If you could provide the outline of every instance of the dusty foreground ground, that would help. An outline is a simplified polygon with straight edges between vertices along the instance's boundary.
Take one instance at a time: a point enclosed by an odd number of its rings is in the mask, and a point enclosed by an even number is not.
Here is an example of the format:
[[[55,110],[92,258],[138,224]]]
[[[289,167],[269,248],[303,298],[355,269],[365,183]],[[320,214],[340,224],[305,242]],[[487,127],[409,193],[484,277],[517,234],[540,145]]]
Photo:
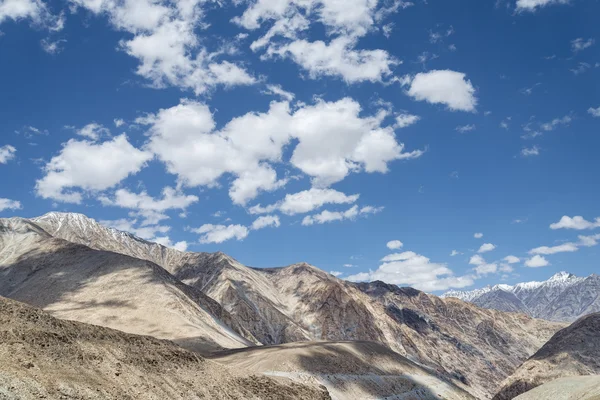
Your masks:
[[[466,391],[436,376],[435,372],[423,368],[376,342],[358,342],[323,342],[295,343],[273,346],[233,350],[215,354],[210,358],[225,365],[246,370],[253,373],[290,378],[297,382],[311,385],[315,387],[326,386],[333,400],[370,399],[473,399]]]
[[[324,388],[311,387],[291,382],[286,379],[236,374],[224,367],[177,346],[171,342],[144,336],[138,336],[92,325],[56,319],[44,312],[0,296],[0,399],[160,399],[276,399],[281,400],[308,399],[325,400],[330,398]]]
[[[600,400],[600,376],[581,376],[577,377],[561,378],[542,385],[515,398],[515,400],[538,400],[542,399],[563,400]]]

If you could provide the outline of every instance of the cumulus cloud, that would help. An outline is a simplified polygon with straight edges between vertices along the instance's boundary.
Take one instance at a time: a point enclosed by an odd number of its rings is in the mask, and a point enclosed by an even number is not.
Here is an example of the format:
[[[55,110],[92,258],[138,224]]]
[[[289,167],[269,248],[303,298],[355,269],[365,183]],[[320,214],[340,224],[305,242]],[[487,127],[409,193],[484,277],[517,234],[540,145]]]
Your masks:
[[[391,255],[383,259],[381,264],[377,270],[355,274],[346,279],[350,281],[371,281],[380,280],[390,284],[403,285],[408,285],[424,291],[431,291],[446,290],[450,288],[460,288],[472,285],[474,281],[472,276],[455,276],[452,271],[444,264],[435,263],[431,262],[429,258],[410,251],[407,252]]]
[[[129,176],[139,172],[152,157],[151,153],[137,149],[130,144],[126,135],[120,135],[111,140],[100,143],[72,139],[65,143],[60,153],[49,161],[43,169],[45,176],[36,182],[36,192],[39,197],[60,201],[79,204],[82,200],[82,192],[76,189],[87,191],[99,191],[111,188]]]
[[[138,123],[149,125],[150,140],[147,147],[165,163],[169,172],[177,175],[180,183],[189,186],[216,186],[223,175],[232,174],[235,178],[230,187],[229,193],[234,203],[244,205],[263,191],[272,191],[285,185],[287,180],[278,178],[272,163],[283,163],[283,148],[292,141],[296,140],[289,163],[311,177],[315,186],[324,187],[342,180],[351,172],[387,173],[389,161],[416,158],[422,155],[424,151],[403,152],[405,145],[396,141],[393,126],[382,126],[385,115],[381,112],[374,116],[360,117],[361,106],[349,97],[335,102],[318,101],[313,105],[305,105],[292,112],[288,102],[272,102],[267,113],[249,113],[233,119],[217,132],[212,114],[205,104],[187,100],[176,106],[138,119]]]
[[[520,259],[518,257],[511,255],[504,257],[504,261],[505,261],[509,264],[513,264],[521,262],[520,261]]]
[[[414,124],[420,120],[421,119],[419,116],[410,114],[403,113],[396,116],[396,127],[401,129],[409,126]]]
[[[553,130],[557,127],[561,125],[567,125],[572,121],[571,117],[567,115],[561,118],[556,118],[549,122],[541,124],[541,128],[545,131],[551,131]]]
[[[257,230],[262,229],[268,227],[279,227],[280,225],[280,220],[278,216],[261,216],[256,219],[253,223],[251,227],[252,230]]]
[[[139,217],[143,218],[142,225],[149,225],[156,224],[161,220],[170,218],[163,212],[172,209],[178,209],[183,211],[192,204],[199,201],[198,197],[194,195],[186,195],[170,187],[165,187],[162,191],[162,198],[156,199],[149,195],[144,190],[140,193],[134,193],[126,189],[118,189],[112,197],[102,196],[99,199],[102,204],[106,206],[115,206],[135,210],[130,215],[134,217]]]
[[[0,24],[9,19],[15,21],[28,20],[35,25],[45,28],[51,31],[58,31],[62,30],[64,23],[64,15],[53,15],[43,1],[39,0],[3,0],[0,4]]]
[[[252,214],[270,213],[276,210],[288,215],[293,215],[311,212],[327,204],[349,204],[354,203],[359,199],[359,194],[348,195],[333,189],[327,189],[311,188],[311,189],[291,194],[287,194],[284,199],[274,204],[263,207],[260,204],[249,208],[249,212]]]
[[[355,49],[356,41],[353,37],[339,36],[328,43],[319,40],[312,42],[305,40],[296,40],[290,43],[275,47],[269,48],[268,55],[291,59],[308,72],[309,76],[314,79],[324,76],[339,77],[348,83],[356,83],[366,81],[379,82],[392,75],[392,68],[400,63],[386,51],[378,49],[374,50]]]
[[[0,212],[4,211],[5,210],[17,210],[22,208],[22,204],[18,201],[5,198],[0,198]]]
[[[594,117],[600,117],[600,106],[596,108],[591,107],[588,109],[588,113]]]
[[[205,224],[198,228],[190,230],[193,232],[201,235],[200,239],[200,243],[206,244],[213,243],[222,243],[231,239],[242,240],[248,236],[249,232],[248,228],[244,226],[231,224],[232,225],[221,225]]]
[[[524,264],[527,267],[531,268],[535,268],[544,267],[550,265],[550,264],[543,256],[539,255],[536,255],[531,258],[526,260]]]
[[[484,236],[483,233],[479,232],[474,234],[474,238],[479,239],[483,237]]]
[[[393,241],[389,241],[386,245],[388,249],[393,250],[399,249],[403,247],[403,243],[399,240],[391,240]]]
[[[1,147],[0,148],[0,164],[5,164],[9,162],[11,160],[15,158],[16,148],[10,145],[5,145]]]
[[[155,241],[157,234],[164,234],[170,231],[170,227],[161,225],[139,226],[137,219],[131,219],[121,218],[123,219],[111,220],[103,220],[99,221],[102,225],[122,231],[127,232],[146,240]]]
[[[561,218],[559,222],[550,224],[550,228],[554,230],[559,229],[572,229],[579,230],[592,229],[600,227],[600,217],[596,217],[594,221],[588,221],[581,216],[577,216],[571,217],[565,215]]]
[[[450,256],[454,257],[455,256],[463,254],[464,253],[459,252],[456,250],[452,250],[450,254]]]
[[[174,243],[171,240],[168,236],[163,236],[165,237],[159,237],[153,238],[153,240],[152,241],[162,245],[166,247],[172,248],[179,251],[184,252],[186,251],[188,247],[188,243],[185,241],[181,241]]]
[[[338,277],[344,274],[342,273],[344,272],[336,271],[330,271],[330,274],[334,276],[334,277]]]
[[[475,130],[476,128],[477,127],[473,124],[468,124],[470,125],[458,126],[455,129],[455,130],[460,133],[464,133]]]
[[[466,74],[450,70],[433,70],[425,73],[418,73],[411,81],[407,94],[418,101],[426,101],[432,104],[444,104],[452,111],[475,111],[477,100],[475,96],[475,89],[469,80],[466,79]]]
[[[105,15],[115,29],[130,33],[131,37],[120,41],[119,46],[124,52],[138,60],[139,64],[136,73],[149,80],[154,87],[176,86],[185,89],[192,89],[196,95],[205,93],[219,86],[229,87],[239,85],[252,85],[258,81],[241,66],[226,60],[220,60],[226,51],[219,50],[210,52],[201,42],[195,31],[203,27],[201,6],[205,3],[200,0],[156,2],[149,0],[114,2],[110,1],[82,0],[73,0],[72,3],[97,15]]]
[[[92,122],[79,129],[76,129],[76,133],[81,136],[85,137],[94,141],[98,140],[102,136],[110,134],[110,131],[102,125],[94,122]]]
[[[532,12],[539,8],[550,5],[555,4],[567,4],[570,0],[517,0],[516,7],[517,5],[517,11],[528,11]]]
[[[489,243],[485,243],[481,245],[478,251],[478,253],[485,253],[491,251],[492,251],[497,247],[493,244]]]
[[[482,256],[478,255],[473,255],[470,259],[469,264],[473,265],[477,265],[477,266],[485,264],[486,262]]]

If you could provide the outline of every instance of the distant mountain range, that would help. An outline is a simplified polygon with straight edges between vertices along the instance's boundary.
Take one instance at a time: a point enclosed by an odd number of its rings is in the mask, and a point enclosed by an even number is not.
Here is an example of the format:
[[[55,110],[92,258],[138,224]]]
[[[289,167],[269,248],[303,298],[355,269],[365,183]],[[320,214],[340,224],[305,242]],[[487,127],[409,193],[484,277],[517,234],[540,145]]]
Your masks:
[[[509,312],[521,312],[533,317],[555,321],[570,322],[577,320],[581,316],[600,311],[600,276],[596,274],[585,277],[578,277],[567,272],[559,272],[546,281],[538,282],[534,281],[510,285],[501,284],[471,291],[450,291],[440,296],[444,298],[454,297],[470,302],[480,307]]]
[[[309,264],[301,263],[279,268],[261,269],[246,266],[223,253],[197,253],[174,250],[104,226],[82,214],[50,213],[38,218],[28,219],[17,218],[0,219],[0,295],[28,303],[50,312],[53,316],[171,340],[189,349],[205,354],[213,354],[223,349],[245,348],[257,345],[276,345],[295,342],[294,346],[280,349],[305,348],[296,342],[319,341],[368,341],[382,344],[429,372],[433,381],[441,379],[450,383],[449,389],[459,396],[462,389],[479,399],[490,398],[496,391],[499,384],[565,324],[532,319],[528,316],[481,308],[457,299],[444,299],[410,288],[403,288],[379,282],[357,284],[341,280]],[[338,353],[348,355],[346,347],[334,347]],[[339,383],[320,381],[325,385],[340,387]],[[272,350],[264,348],[266,360]],[[344,370],[335,370],[338,377]]]

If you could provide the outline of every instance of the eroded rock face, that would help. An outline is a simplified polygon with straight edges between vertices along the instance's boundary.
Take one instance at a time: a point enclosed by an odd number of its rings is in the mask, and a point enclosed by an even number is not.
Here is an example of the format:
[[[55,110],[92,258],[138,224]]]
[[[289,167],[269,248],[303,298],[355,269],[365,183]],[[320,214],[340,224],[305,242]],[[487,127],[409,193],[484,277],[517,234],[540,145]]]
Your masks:
[[[229,399],[328,400],[331,396],[322,388],[273,379],[263,376],[252,376],[245,373],[238,373],[183,349],[171,342],[147,336],[137,336],[98,326],[56,319],[44,312],[21,303],[0,297],[0,385],[3,398],[26,399],[38,398],[101,399],[140,399],[144,400],[173,399]]]
[[[600,375],[600,313],[595,313],[583,317],[568,327],[559,331],[531,357],[526,361],[509,377],[503,383],[502,387],[495,396],[494,400],[507,400],[515,397],[545,383],[563,377],[586,375]]]

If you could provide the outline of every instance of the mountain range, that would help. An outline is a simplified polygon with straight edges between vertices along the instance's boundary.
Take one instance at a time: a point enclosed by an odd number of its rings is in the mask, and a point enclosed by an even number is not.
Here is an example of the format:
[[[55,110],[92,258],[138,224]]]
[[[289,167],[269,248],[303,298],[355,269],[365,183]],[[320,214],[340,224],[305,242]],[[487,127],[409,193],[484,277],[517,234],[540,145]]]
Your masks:
[[[579,277],[566,272],[559,272],[546,281],[520,283],[512,286],[501,284],[471,291],[450,291],[440,296],[446,298],[453,297],[470,302],[480,307],[503,311],[524,313],[535,318],[540,318],[553,321],[572,322],[585,315],[600,311],[600,276],[596,274],[585,277]]]
[[[271,357],[275,347],[283,360],[289,359],[291,345],[295,368],[293,372],[279,364],[275,372],[302,383],[310,378],[335,390],[341,384],[323,379],[326,374],[307,368],[307,352],[317,358],[324,353],[342,355],[344,360],[367,359],[373,347],[340,345],[326,347],[295,347],[298,342],[325,341],[366,341],[379,343],[407,361],[397,361],[393,370],[429,374],[426,382],[447,382],[433,385],[458,398],[491,398],[499,384],[564,325],[517,314],[482,308],[455,298],[442,298],[411,289],[378,282],[356,284],[343,281],[305,262],[272,269],[249,268],[223,253],[201,253],[181,252],[104,226],[82,214],[50,213],[34,219],[0,219],[0,295],[39,307],[57,317],[170,340],[186,348],[230,365],[236,360],[230,349],[237,349],[241,357]],[[370,370],[374,381],[363,382],[361,391],[388,375],[390,369]],[[344,367],[330,370],[332,376],[343,376]],[[275,373],[256,367],[250,369],[256,373]]]

